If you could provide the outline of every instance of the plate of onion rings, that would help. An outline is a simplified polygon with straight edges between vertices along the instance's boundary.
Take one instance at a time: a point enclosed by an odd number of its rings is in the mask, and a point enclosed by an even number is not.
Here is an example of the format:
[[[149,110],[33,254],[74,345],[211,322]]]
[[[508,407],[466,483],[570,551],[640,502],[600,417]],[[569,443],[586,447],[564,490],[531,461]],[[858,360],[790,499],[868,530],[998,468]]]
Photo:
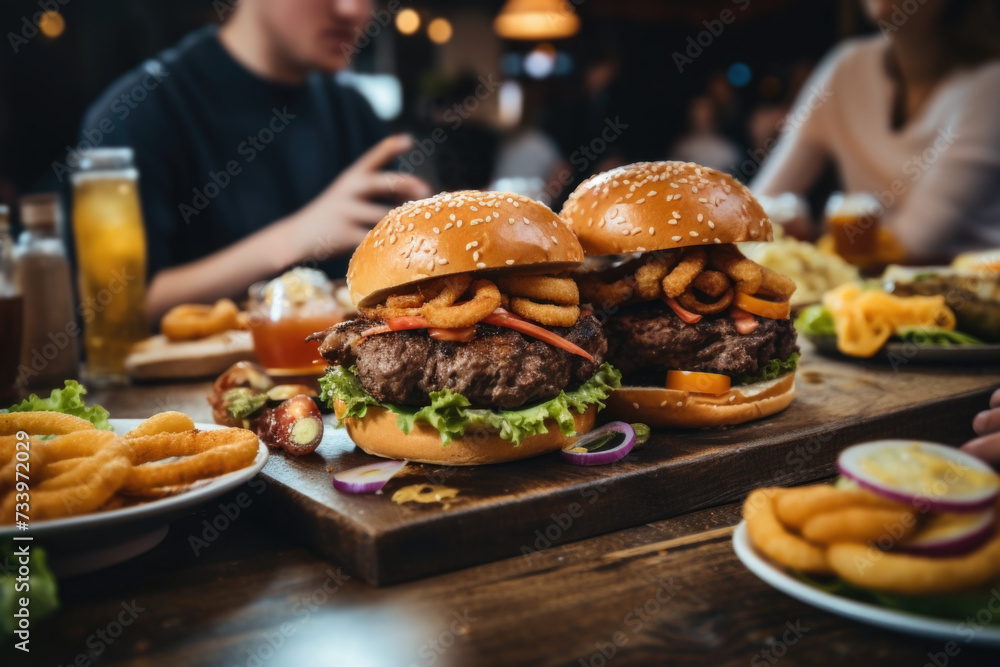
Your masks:
[[[134,557],[156,546],[166,535],[170,521],[256,477],[268,459],[268,449],[253,432],[210,424],[197,424],[181,413],[165,412],[146,420],[110,419],[113,432],[96,429],[85,420],[54,412],[35,412],[0,416],[20,421],[13,426],[30,434],[28,529],[19,529],[13,521],[14,489],[0,489],[0,539],[29,535],[37,545],[46,547],[53,570],[60,576],[71,576],[97,570]],[[0,464],[9,453],[0,445]],[[44,432],[50,439],[35,438]],[[37,431],[31,428],[38,421]]]
[[[973,616],[971,623],[965,620],[936,618],[885,607],[841,596],[827,591],[807,580],[797,578],[758,553],[749,538],[746,521],[741,521],[734,531],[733,544],[736,555],[743,564],[759,578],[776,589],[800,601],[825,611],[864,623],[908,634],[929,638],[991,646],[1000,646],[1000,628],[979,626]]]

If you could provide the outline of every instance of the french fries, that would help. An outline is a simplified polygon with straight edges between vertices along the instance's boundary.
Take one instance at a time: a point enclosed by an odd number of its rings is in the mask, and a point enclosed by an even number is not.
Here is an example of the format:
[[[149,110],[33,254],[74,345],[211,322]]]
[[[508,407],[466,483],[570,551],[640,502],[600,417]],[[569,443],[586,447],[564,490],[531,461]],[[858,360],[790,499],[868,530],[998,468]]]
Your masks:
[[[123,436],[97,429],[88,421],[58,412],[0,413],[0,525],[15,523],[15,510],[29,514],[33,520],[53,519],[120,507],[134,501],[134,497],[149,498],[160,497],[181,491],[188,484],[244,468],[252,464],[258,452],[258,438],[253,432],[238,428],[198,431],[190,417],[178,412],[166,412],[155,415]],[[28,434],[28,442],[19,447],[16,435],[19,431]],[[24,481],[26,485],[19,487],[15,480]],[[46,440],[41,436],[57,436]]]

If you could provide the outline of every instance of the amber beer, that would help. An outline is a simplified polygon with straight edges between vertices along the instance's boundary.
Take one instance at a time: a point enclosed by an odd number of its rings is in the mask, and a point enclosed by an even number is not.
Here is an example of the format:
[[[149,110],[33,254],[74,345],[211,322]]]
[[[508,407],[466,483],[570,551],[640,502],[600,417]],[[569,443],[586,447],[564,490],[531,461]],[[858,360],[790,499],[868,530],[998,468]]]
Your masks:
[[[73,226],[76,245],[81,311],[83,318],[86,361],[84,374],[88,381],[104,384],[125,383],[124,362],[133,344],[148,337],[145,285],[146,261],[146,242],[137,185],[138,173],[133,164],[133,154],[131,148],[98,148],[82,152],[79,168],[73,175]]]
[[[881,203],[870,193],[834,193],[829,199],[826,209],[826,219],[837,254],[846,259],[857,258],[868,258],[877,254],[878,246],[879,228],[882,212]]]

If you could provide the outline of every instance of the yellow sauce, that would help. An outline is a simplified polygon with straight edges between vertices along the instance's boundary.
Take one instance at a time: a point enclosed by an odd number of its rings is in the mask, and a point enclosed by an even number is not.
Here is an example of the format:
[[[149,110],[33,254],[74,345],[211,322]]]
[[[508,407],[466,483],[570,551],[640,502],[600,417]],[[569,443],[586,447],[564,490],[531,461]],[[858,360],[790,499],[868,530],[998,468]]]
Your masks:
[[[922,494],[928,497],[937,497],[955,495],[964,495],[1000,486],[1000,478],[995,474],[978,470],[927,452],[916,443],[908,447],[890,447],[875,451],[858,464],[862,471],[880,481],[915,494]]]
[[[459,489],[443,486],[424,484],[416,484],[403,487],[394,492],[391,498],[392,502],[402,504],[407,502],[428,503],[442,503],[444,509],[448,509],[451,505],[449,501],[455,499],[459,493]]]

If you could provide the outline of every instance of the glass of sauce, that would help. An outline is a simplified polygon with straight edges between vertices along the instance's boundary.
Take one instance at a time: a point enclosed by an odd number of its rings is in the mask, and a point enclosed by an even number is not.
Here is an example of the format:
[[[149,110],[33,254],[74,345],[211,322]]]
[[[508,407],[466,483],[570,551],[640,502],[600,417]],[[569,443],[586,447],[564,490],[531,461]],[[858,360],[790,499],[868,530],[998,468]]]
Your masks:
[[[307,337],[345,320],[350,312],[344,302],[341,289],[323,273],[312,269],[296,268],[271,281],[258,283],[250,287],[249,323],[256,353],[261,364],[273,376],[323,375],[327,365],[318,352],[319,341],[305,342]]]

